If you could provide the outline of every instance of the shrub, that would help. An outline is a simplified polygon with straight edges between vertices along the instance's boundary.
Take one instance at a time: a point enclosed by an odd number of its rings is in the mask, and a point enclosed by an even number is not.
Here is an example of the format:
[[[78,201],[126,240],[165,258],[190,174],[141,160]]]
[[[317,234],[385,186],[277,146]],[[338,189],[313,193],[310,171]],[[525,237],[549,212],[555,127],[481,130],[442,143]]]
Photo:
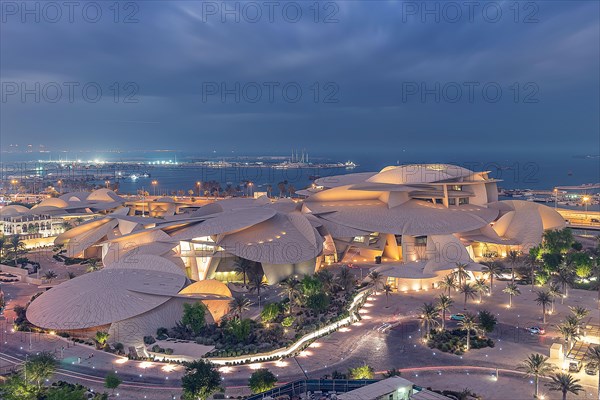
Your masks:
[[[153,336],[144,336],[143,340],[146,345],[149,345],[155,343],[156,341]]]

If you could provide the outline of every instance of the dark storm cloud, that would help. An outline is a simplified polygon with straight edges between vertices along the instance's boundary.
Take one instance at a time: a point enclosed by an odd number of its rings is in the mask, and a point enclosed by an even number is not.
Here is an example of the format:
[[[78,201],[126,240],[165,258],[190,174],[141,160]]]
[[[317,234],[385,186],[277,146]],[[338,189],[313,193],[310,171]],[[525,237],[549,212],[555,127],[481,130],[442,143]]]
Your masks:
[[[276,12],[273,23],[264,14],[258,23],[234,22],[230,14],[224,24],[219,15],[207,15],[208,6],[225,7],[224,2],[181,1],[141,1],[137,3],[137,23],[123,24],[124,9],[115,23],[107,2],[101,2],[104,16],[95,24],[76,16],[74,22],[20,21],[20,15],[2,15],[0,62],[2,83],[80,83],[71,100],[65,94],[54,104],[43,96],[37,104],[30,95],[22,102],[19,93],[2,99],[1,126],[3,150],[9,143],[42,143],[53,149],[111,148],[234,149],[259,150],[264,146],[286,150],[294,146],[345,149],[411,147],[435,144],[450,149],[464,148],[466,142],[475,147],[549,146],[586,152],[598,147],[599,2],[523,2],[515,15],[514,2],[492,2],[503,14],[497,21],[480,11],[490,2],[478,2],[471,21],[464,6],[462,18],[452,23],[450,14],[440,14],[440,21],[423,12],[423,7],[444,7],[446,2],[342,1],[334,3],[335,9],[322,9],[316,24],[309,3],[298,2],[304,13],[299,22],[293,24]],[[102,99],[95,103],[82,98],[80,87],[92,81],[102,89]],[[501,100],[486,98],[481,89],[488,83],[502,88]],[[237,83],[248,92],[221,99],[221,82],[231,89]],[[333,10],[338,23],[322,23],[326,11]],[[268,82],[277,82],[272,100],[268,98]],[[422,98],[421,89],[434,89],[439,82],[439,90]],[[303,96],[296,103],[292,89],[300,87]],[[460,101],[452,102],[455,88],[463,90]],[[469,84],[473,85],[473,102],[467,99]],[[254,103],[256,86],[262,90],[262,96]],[[287,84],[290,92],[285,95],[279,90]]]

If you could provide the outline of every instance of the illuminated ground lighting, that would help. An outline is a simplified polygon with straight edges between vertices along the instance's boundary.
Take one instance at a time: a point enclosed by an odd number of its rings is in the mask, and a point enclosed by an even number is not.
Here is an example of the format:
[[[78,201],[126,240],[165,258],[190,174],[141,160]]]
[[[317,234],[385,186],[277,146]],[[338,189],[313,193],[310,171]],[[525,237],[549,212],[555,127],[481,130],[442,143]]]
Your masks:
[[[220,368],[219,367],[219,372],[224,373],[222,374],[227,374],[233,372],[233,368],[229,366],[224,366]]]
[[[260,363],[250,364],[250,369],[254,370],[258,370],[262,368],[262,364]]]
[[[368,320],[372,319],[372,317],[368,315],[363,315],[362,318],[366,320]]]
[[[322,346],[322,344],[318,342],[314,342],[309,345],[310,348],[318,348]]]
[[[350,332],[351,330],[350,328],[344,327],[342,328],[340,328],[339,331],[342,332]]]
[[[141,363],[140,362],[139,368],[144,369],[151,368],[154,364],[151,362],[146,361]]]
[[[286,367],[290,364],[286,361],[284,361],[280,360],[275,363],[275,366],[280,367]]]
[[[362,306],[369,308],[369,307],[373,307],[373,304],[369,303],[366,303]]]
[[[365,314],[369,313],[369,310],[362,309],[358,311],[360,312],[359,313],[361,314]]]
[[[177,366],[169,364],[167,365],[162,366],[161,370],[165,372],[171,372],[175,370]]]
[[[120,358],[116,360],[115,359],[114,363],[119,364],[124,364],[128,362],[129,360],[126,358]]]
[[[361,322],[356,322],[352,325],[357,326],[361,326],[364,324]]]
[[[375,297],[370,296],[368,297],[367,298],[368,301],[372,301],[376,299]]]
[[[300,352],[298,356],[301,357],[307,357],[313,354],[312,352],[308,350],[303,350],[305,351]]]

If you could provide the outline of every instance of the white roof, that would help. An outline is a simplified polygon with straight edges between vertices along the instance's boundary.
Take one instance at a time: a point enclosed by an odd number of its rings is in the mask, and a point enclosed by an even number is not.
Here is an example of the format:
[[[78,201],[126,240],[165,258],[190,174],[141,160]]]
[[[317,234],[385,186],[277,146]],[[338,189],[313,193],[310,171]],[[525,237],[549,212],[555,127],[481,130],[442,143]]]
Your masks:
[[[394,392],[401,388],[407,388],[411,390],[413,386],[413,383],[401,377],[396,376],[394,377],[388,378],[372,384],[338,395],[338,400],[375,400],[381,397]]]

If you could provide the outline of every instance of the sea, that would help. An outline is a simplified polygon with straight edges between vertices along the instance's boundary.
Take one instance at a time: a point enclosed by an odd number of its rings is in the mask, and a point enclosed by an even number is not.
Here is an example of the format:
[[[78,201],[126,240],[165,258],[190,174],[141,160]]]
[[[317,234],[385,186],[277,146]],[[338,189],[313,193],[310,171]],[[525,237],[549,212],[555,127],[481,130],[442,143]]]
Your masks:
[[[309,187],[315,178],[361,172],[376,172],[387,166],[424,163],[441,163],[457,165],[476,171],[490,171],[490,177],[501,180],[499,187],[509,189],[551,190],[555,187],[574,186],[600,182],[600,156],[580,154],[571,155],[546,153],[533,155],[526,152],[496,153],[466,153],[447,152],[442,149],[424,152],[386,149],[380,152],[358,151],[339,153],[310,152],[304,151],[274,152],[270,154],[243,154],[231,152],[200,152],[167,150],[151,151],[24,152],[0,152],[1,179],[17,176],[26,170],[37,169],[42,176],[58,178],[75,173],[72,161],[82,162],[75,169],[86,168],[88,173],[98,175],[97,183],[102,185],[107,178],[112,186],[117,181],[119,193],[134,194],[143,189],[151,194],[169,195],[182,190],[187,194],[190,189],[197,193],[197,182],[217,181],[223,189],[228,186],[240,188],[246,192],[266,192],[269,185],[274,195],[278,195],[280,182],[297,190]],[[295,158],[299,161],[303,153],[313,167],[279,169],[272,166]],[[323,164],[344,163],[349,161],[356,164],[355,168],[323,167]],[[214,168],[197,163],[208,162],[234,163],[234,166]],[[243,166],[259,162],[263,165]],[[597,188],[588,194],[600,192]]]

